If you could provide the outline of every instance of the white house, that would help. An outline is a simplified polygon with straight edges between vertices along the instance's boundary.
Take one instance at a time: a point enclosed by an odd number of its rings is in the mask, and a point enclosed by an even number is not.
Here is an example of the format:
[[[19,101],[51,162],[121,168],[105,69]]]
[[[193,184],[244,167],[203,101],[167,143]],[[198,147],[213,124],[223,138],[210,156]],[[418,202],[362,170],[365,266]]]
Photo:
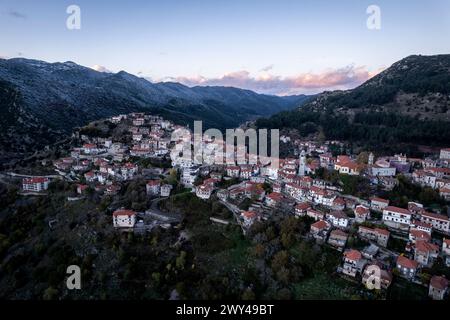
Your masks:
[[[431,224],[433,228],[434,229],[442,232],[449,233],[450,227],[450,219],[446,216],[434,213],[428,212],[423,212],[420,219],[423,222]]]
[[[374,197],[371,199],[371,203],[370,205],[372,210],[377,211],[383,211],[383,209],[389,205],[389,200],[387,200],[380,198]]]
[[[443,276],[433,276],[430,281],[429,290],[429,297],[433,299],[434,300],[443,300],[446,293],[448,289],[448,280]]]
[[[357,205],[354,210],[355,218],[356,222],[361,223],[365,221],[369,216],[370,218],[370,211],[368,207],[361,205]]]
[[[160,196],[162,197],[166,197],[170,196],[171,191],[173,187],[173,186],[169,184],[165,184],[161,186],[160,191]]]
[[[136,222],[136,214],[133,210],[129,210],[119,209],[121,210],[116,210],[113,214],[113,223],[114,227],[119,228],[133,228]]]
[[[326,215],[327,220],[334,226],[336,227],[347,228],[349,224],[349,220],[346,214],[342,211],[339,211],[335,210],[337,211],[332,211]]]
[[[371,174],[372,175],[374,176],[387,177],[395,176],[396,172],[396,168],[395,167],[391,167],[389,162],[385,160],[381,159],[380,159],[370,168]]]
[[[424,240],[417,240],[415,245],[414,256],[414,260],[424,266],[430,266],[437,257],[439,253],[439,247],[436,245]]]
[[[189,166],[191,167],[186,167],[182,168],[181,181],[182,184],[186,186],[190,187],[193,185],[199,174],[199,167],[197,166]]]
[[[147,182],[146,187],[146,191],[147,195],[151,196],[155,196],[159,194],[160,192],[160,180],[151,180]]]
[[[383,220],[385,224],[391,227],[399,229],[408,229],[411,222],[411,213],[406,209],[393,206],[388,206],[383,209]]]
[[[450,159],[450,148],[444,148],[446,149],[441,149],[440,154],[440,159],[442,159],[446,160]]]
[[[85,154],[96,154],[100,151],[99,150],[95,144],[92,144],[88,143],[83,145],[82,150]]]
[[[250,211],[243,211],[241,214],[241,215],[243,219],[243,223],[245,227],[249,227],[256,221],[258,216],[256,212]]]
[[[196,187],[196,193],[197,197],[198,197],[205,200],[209,199],[213,191],[213,189],[211,186],[202,184],[202,185]]]
[[[228,166],[226,169],[227,176],[232,177],[238,178],[240,173],[240,167],[236,166]]]
[[[357,250],[353,250],[353,249],[344,253],[344,259],[342,271],[345,274],[352,277],[356,277],[357,274],[362,272],[363,269],[365,264],[365,260],[363,259],[361,253]]]
[[[398,256],[396,264],[396,266],[401,275],[402,275],[407,278],[410,279],[414,278],[417,272],[418,266],[418,262],[415,261],[407,258],[404,256]]]
[[[24,191],[28,191],[39,192],[48,189],[49,179],[45,177],[34,177],[30,178],[24,178],[22,183],[22,187]]]
[[[324,213],[313,209],[312,208],[308,208],[306,212],[306,214],[307,216],[312,218],[317,221],[322,220],[324,216]]]
[[[442,253],[444,257],[445,261],[447,267],[450,267],[450,239],[448,239],[444,238],[443,240],[442,249]]]

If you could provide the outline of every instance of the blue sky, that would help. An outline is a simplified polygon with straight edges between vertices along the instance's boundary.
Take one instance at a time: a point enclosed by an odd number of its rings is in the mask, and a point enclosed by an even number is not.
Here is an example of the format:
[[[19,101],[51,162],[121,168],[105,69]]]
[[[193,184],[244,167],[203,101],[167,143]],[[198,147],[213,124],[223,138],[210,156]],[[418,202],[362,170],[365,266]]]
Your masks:
[[[413,54],[435,54],[450,53],[450,0],[397,0],[393,1],[335,0],[229,0],[225,1],[205,0],[124,1],[90,0],[0,0],[0,56],[33,58],[52,62],[70,60],[83,65],[116,72],[122,70],[156,81],[167,80],[179,81],[189,85],[234,85],[265,93],[282,94],[319,92],[326,89],[341,89],[355,86],[403,57]],[[76,4],[81,8],[81,30],[66,29],[67,5]],[[381,8],[381,30],[370,30],[366,27],[367,7],[373,3]]]

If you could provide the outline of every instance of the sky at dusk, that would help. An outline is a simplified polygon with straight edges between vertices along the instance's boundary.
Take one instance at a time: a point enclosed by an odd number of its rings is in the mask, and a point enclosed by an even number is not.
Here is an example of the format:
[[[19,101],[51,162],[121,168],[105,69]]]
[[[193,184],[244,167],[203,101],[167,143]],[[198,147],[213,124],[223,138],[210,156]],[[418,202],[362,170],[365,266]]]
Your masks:
[[[116,72],[123,70],[152,81],[178,81],[187,85],[221,85],[241,87],[263,93],[283,95],[320,92],[325,90],[353,88],[398,60],[412,54],[450,54],[450,0],[387,0],[344,0],[340,1],[310,0],[229,0],[225,1],[205,0],[124,1],[90,0],[0,0],[0,58],[22,57],[55,62],[71,61],[106,72]],[[69,30],[66,26],[66,8],[73,4],[81,8],[81,30]],[[377,5],[381,10],[381,30],[369,30],[365,24],[369,15],[365,12],[369,5]]]

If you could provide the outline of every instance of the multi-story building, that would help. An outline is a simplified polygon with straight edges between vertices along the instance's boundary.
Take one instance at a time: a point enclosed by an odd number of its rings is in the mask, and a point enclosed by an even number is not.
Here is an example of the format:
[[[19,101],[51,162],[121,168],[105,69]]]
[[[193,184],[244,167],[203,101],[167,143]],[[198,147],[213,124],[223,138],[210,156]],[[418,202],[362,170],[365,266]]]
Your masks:
[[[133,210],[129,210],[119,209],[121,210],[116,210],[113,214],[113,223],[114,227],[119,228],[133,228],[136,222],[136,214]]]
[[[44,177],[33,177],[31,178],[24,178],[22,182],[22,187],[24,191],[40,192],[48,189],[48,186],[50,181],[48,178]]]
[[[383,209],[383,222],[387,225],[393,228],[400,229],[408,229],[411,222],[411,213],[406,209],[393,206],[388,206]]]

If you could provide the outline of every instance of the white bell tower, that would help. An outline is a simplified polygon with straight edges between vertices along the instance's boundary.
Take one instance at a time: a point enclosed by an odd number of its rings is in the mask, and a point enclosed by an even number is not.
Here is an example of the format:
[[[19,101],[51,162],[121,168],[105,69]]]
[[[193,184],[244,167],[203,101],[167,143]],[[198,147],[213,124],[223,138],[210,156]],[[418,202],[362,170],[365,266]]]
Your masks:
[[[301,176],[305,176],[306,168],[306,159],[305,152],[303,149],[300,154],[299,160],[299,164],[298,175]]]

